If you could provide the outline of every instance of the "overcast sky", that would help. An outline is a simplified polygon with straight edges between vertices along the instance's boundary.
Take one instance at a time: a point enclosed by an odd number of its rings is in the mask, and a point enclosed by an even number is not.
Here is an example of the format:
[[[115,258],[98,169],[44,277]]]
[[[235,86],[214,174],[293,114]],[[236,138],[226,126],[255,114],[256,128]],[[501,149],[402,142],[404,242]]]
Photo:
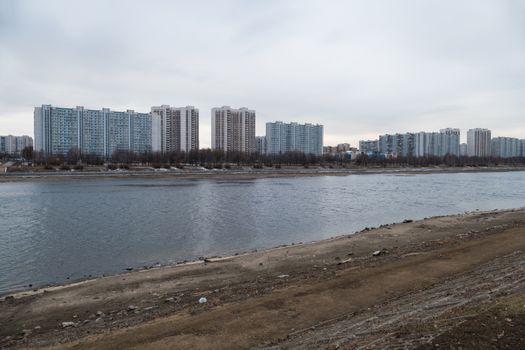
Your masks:
[[[447,127],[460,127],[464,139],[467,128],[484,127],[493,129],[493,135],[525,138],[525,0],[397,0],[329,1],[287,0],[95,1],[47,1],[0,0],[0,134],[33,134],[33,107],[45,104],[92,108],[131,109],[148,112],[152,105],[195,106],[200,109],[200,135],[202,148],[210,145],[210,108],[217,106],[248,107],[257,110],[257,135],[264,135],[266,122],[275,120],[319,123],[325,125],[325,145],[348,142],[355,146],[359,139],[372,138],[386,132],[433,131]]]

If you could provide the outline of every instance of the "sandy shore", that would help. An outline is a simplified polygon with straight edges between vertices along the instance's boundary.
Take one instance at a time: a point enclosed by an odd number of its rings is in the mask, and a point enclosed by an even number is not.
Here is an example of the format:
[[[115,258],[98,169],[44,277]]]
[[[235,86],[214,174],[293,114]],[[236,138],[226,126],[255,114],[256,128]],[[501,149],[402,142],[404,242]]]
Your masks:
[[[362,168],[358,167],[345,169],[315,168],[285,167],[281,169],[254,169],[247,167],[243,169],[221,170],[196,170],[192,169],[161,171],[87,171],[81,172],[59,171],[55,172],[11,173],[0,174],[0,182],[41,181],[92,179],[123,179],[127,178],[148,179],[232,179],[239,179],[285,177],[334,176],[385,174],[425,174],[448,173],[468,173],[491,172],[525,171],[525,166],[510,167],[506,166],[499,167],[431,167],[409,168],[400,167],[390,168],[382,168],[378,167]]]
[[[525,348],[525,209],[470,213],[384,226],[356,234],[313,243],[284,247],[232,257],[207,260],[185,265],[160,268],[98,279],[71,285],[18,294],[0,299],[0,348],[103,349],[298,349],[441,348]],[[207,298],[205,303],[198,303],[201,297]]]

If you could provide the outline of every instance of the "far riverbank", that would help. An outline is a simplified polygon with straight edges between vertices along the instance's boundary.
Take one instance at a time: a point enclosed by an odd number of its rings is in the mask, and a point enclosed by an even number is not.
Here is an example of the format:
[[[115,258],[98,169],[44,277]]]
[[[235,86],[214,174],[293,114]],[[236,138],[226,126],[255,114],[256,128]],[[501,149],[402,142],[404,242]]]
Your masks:
[[[67,171],[23,172],[6,172],[0,175],[0,182],[56,180],[95,179],[152,178],[195,179],[235,179],[258,178],[285,177],[332,176],[364,175],[377,174],[422,174],[455,173],[500,172],[525,171],[525,166],[499,166],[497,167],[416,167],[412,168],[404,167],[374,167],[332,168],[314,167],[310,168],[292,167],[284,167],[280,169],[271,168],[265,169],[256,169],[249,167],[240,167],[233,169],[207,169],[199,167],[190,167],[183,169],[155,169],[151,168],[140,170],[129,170]]]

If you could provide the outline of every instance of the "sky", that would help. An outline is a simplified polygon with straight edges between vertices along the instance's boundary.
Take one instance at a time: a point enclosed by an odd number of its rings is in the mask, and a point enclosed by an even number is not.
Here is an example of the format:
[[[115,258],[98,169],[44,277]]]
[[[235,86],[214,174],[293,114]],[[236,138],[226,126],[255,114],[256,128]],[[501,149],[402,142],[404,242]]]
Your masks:
[[[317,0],[191,0],[186,1],[80,0],[0,0],[0,134],[33,134],[33,107],[45,104],[66,107],[107,108],[148,112],[153,105],[167,104],[178,107],[192,105],[200,109],[200,147],[209,147],[211,138],[210,109],[217,106],[248,107],[257,110],[257,135],[264,135],[266,122],[279,120],[324,124],[325,146],[348,142],[356,147],[359,140],[375,138],[383,133],[434,131],[448,127],[460,128],[465,141],[467,129],[477,127],[490,128],[494,136],[525,137],[525,1],[519,0]]]

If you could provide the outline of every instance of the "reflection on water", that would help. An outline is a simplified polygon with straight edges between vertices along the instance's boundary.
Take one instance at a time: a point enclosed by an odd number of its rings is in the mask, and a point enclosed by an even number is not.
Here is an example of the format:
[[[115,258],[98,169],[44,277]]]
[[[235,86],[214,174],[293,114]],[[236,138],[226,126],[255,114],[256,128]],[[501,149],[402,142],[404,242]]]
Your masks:
[[[377,175],[334,177],[277,178],[241,180],[122,179],[5,183],[0,184],[0,293],[30,285],[40,285],[78,279],[91,275],[120,272],[127,266],[138,267],[151,264],[175,262],[207,255],[222,255],[294,242],[304,242],[354,232],[365,227],[400,221],[404,219],[458,213],[468,210],[525,207],[525,172],[505,173],[437,174],[406,176]]]

